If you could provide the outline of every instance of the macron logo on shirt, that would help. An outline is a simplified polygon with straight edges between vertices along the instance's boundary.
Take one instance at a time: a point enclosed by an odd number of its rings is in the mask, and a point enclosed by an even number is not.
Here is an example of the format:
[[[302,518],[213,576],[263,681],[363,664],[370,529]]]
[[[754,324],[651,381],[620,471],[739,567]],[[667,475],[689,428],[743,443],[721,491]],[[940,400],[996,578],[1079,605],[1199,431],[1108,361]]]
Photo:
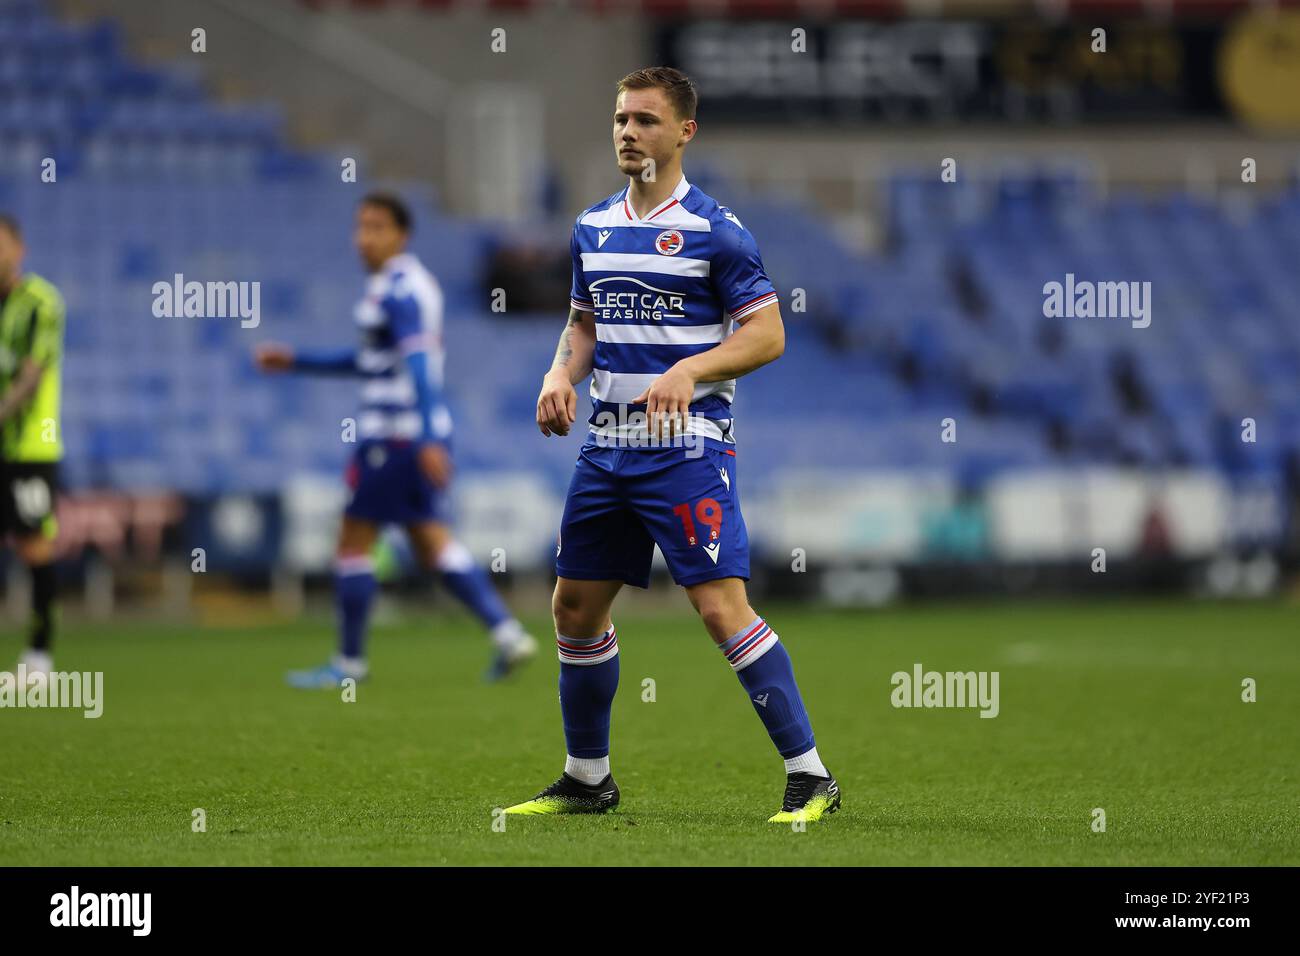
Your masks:
[[[605,242],[612,234],[612,230],[601,230],[598,234],[598,248],[603,247]]]

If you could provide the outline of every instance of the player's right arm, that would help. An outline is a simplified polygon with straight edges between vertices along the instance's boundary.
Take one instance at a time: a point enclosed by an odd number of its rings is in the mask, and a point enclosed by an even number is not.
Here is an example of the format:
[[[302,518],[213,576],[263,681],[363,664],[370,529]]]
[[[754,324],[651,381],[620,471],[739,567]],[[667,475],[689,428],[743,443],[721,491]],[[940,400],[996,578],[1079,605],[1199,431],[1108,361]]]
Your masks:
[[[325,351],[300,352],[287,345],[279,343],[262,343],[255,348],[254,357],[257,367],[264,372],[277,372],[298,371],[343,374],[352,374],[357,372],[355,351],[348,349]]]
[[[50,296],[42,296],[31,317],[32,329],[28,340],[29,352],[21,358],[18,371],[0,400],[0,422],[6,421],[20,411],[37,391],[48,368],[58,362],[62,348],[62,337],[65,320],[65,306],[57,291],[51,290]]]
[[[18,372],[9,387],[0,398],[0,422],[6,421],[18,412],[37,390],[46,368],[29,357],[23,359]]]
[[[558,343],[552,366],[544,378],[537,405],[537,423],[543,435],[567,435],[576,417],[577,396],[574,386],[591,373],[596,339],[594,313],[571,307],[568,321]]]

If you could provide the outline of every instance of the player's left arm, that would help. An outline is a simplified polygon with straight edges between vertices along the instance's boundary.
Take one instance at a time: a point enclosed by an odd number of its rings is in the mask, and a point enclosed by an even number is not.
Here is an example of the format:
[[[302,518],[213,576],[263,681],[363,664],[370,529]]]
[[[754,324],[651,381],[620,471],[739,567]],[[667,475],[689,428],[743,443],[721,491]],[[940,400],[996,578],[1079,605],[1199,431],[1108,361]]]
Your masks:
[[[428,337],[421,320],[419,303],[411,296],[393,296],[383,303],[415,389],[417,407],[421,423],[419,462],[424,475],[438,487],[446,487],[451,481],[452,464],[447,445],[448,434],[444,423],[448,420],[441,390],[433,379]]]
[[[15,415],[36,392],[48,367],[57,362],[60,354],[64,321],[64,309],[62,301],[56,294],[53,301],[43,302],[37,306],[32,317],[29,353],[20,362],[18,372],[10,386],[0,398],[0,421],[5,421]]]
[[[783,323],[778,302],[772,302],[740,321],[737,329],[720,344],[710,350],[679,360],[667,374],[678,370],[695,383],[725,381],[746,375],[779,358],[784,352],[785,336]]]
[[[739,326],[717,346],[680,360],[655,380],[633,403],[645,402],[651,432],[658,435],[683,427],[698,383],[725,381],[743,376],[779,358],[784,352],[785,334],[777,295],[764,269],[756,242],[727,210],[725,218],[714,222],[711,276],[719,301]]]
[[[634,402],[645,402],[647,419],[654,434],[670,433],[683,427],[692,401],[696,384],[729,380],[743,376],[779,358],[784,353],[785,337],[779,303],[773,302],[741,320],[739,327],[721,343],[713,348],[680,360],[655,380]]]

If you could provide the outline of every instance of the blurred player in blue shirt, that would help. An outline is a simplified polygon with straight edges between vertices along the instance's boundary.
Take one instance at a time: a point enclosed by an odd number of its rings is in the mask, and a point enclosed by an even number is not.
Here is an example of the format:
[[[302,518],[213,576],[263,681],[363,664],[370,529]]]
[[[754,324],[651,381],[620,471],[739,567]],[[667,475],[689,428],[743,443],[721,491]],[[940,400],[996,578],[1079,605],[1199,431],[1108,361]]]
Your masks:
[[[452,532],[449,505],[452,422],[442,395],[444,356],[442,337],[443,297],[438,282],[405,247],[413,224],[407,206],[395,196],[379,193],[366,196],[358,206],[354,242],[370,277],[354,312],[362,347],[308,352],[273,342],[258,346],[255,356],[259,368],[269,372],[296,371],[350,375],[361,378],[361,406],[357,419],[357,446],[346,477],[352,496],[342,520],[336,562],[336,589],[339,623],[338,655],[320,667],[288,674],[289,683],[298,687],[337,687],[344,678],[363,679],[367,673],[364,649],[369,611],[376,589],[372,552],[383,525],[404,526],[420,563],[439,572],[444,583],[488,628],[495,649],[488,679],[500,678],[535,654],[536,643],[509,612],[484,573]]]

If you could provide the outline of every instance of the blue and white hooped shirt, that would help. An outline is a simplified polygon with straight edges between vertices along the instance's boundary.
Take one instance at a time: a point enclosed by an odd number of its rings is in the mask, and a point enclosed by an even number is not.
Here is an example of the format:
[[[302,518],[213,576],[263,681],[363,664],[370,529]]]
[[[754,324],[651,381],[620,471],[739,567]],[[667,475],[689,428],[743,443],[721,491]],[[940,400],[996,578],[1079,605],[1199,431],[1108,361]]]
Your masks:
[[[571,306],[594,314],[596,341],[590,392],[594,407],[589,430],[601,440],[628,440],[629,447],[646,447],[647,429],[642,421],[627,422],[627,405],[679,359],[716,347],[749,315],[779,300],[765,271],[755,241],[733,212],[691,185],[684,176],[667,201],[640,219],[628,199],[628,187],[584,211],[575,222],[571,242],[573,265]],[[735,445],[731,409],[736,384],[735,380],[696,384],[687,431],[722,446]]]
[[[359,439],[419,439],[423,433],[444,441],[449,437],[453,426],[446,406],[439,401],[428,411],[430,426],[427,430],[408,356],[423,355],[429,384],[437,395],[441,392],[444,368],[443,333],[443,295],[439,285],[414,254],[404,252],[387,261],[380,270],[368,278],[365,295],[357,304],[353,314],[361,333],[362,344],[355,357],[355,368],[363,378],[357,428]]]

